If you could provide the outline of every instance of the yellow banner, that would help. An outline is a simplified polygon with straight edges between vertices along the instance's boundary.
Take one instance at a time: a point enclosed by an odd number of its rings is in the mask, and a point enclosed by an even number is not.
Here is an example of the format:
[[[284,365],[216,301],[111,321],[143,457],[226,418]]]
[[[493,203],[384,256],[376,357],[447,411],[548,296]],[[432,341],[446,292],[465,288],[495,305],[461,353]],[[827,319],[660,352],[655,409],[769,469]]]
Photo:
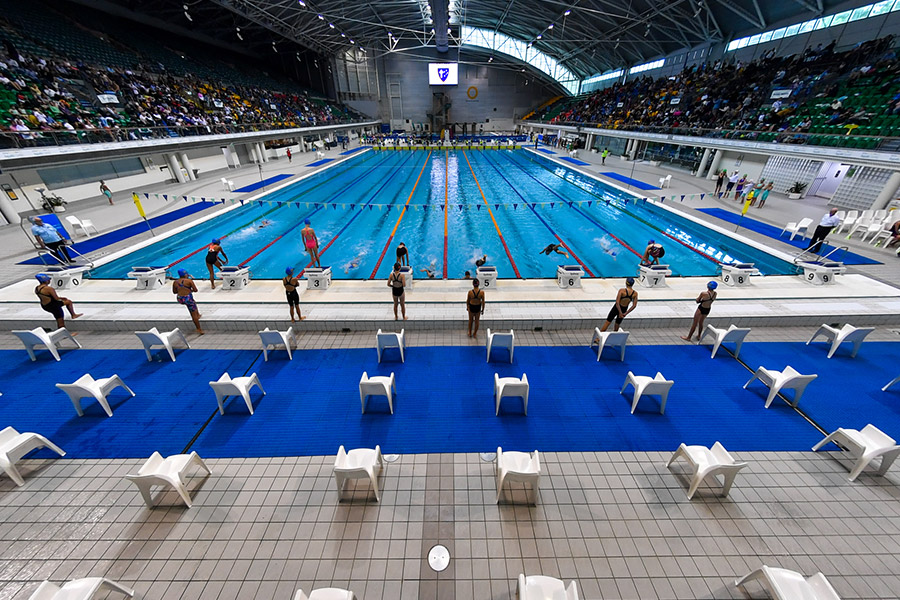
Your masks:
[[[143,208],[141,203],[137,194],[133,192],[133,201],[139,213],[142,218],[146,219],[146,215]]]
[[[748,211],[752,201],[752,200],[753,199],[748,197],[745,201],[742,208],[741,215],[745,215]]]

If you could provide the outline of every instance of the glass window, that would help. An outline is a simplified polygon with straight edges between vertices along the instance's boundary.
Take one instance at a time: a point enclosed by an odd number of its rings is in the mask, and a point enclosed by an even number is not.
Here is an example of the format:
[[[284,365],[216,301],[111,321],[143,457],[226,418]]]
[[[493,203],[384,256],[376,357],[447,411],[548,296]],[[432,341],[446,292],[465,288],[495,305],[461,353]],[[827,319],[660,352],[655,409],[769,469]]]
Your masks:
[[[793,36],[798,34],[801,24],[796,24],[790,26],[786,28],[785,32],[784,37],[788,37]]]
[[[862,19],[868,17],[872,7],[872,5],[867,5],[853,10],[851,16],[849,20],[854,21]]]
[[[892,9],[892,11],[896,11],[900,10],[900,0],[896,0]]]
[[[750,37],[746,37],[741,39],[740,38],[738,46],[739,48],[743,48],[747,46],[749,42]]]
[[[879,2],[873,5],[871,12],[869,16],[872,17],[884,14],[890,11],[893,4],[892,0],[888,0]]]
[[[774,41],[775,40],[781,39],[786,36],[785,35],[786,28],[781,28],[772,32],[772,37],[770,38]]]
[[[770,31],[762,34],[759,41],[760,43],[764,43],[768,42],[772,40],[773,32]]]
[[[817,30],[826,28],[830,26],[833,16],[828,16],[818,19],[816,22],[815,29]]]
[[[810,20],[800,24],[800,28],[799,33],[802,34],[807,33],[813,30],[815,26],[816,20]]]
[[[852,11],[844,11],[846,12],[839,13],[835,15],[832,21],[831,26],[835,26],[840,25],[846,23],[849,19]]]
[[[734,40],[727,45],[727,47],[726,51],[732,51],[737,49],[738,47],[739,42],[738,40]]]
[[[759,43],[761,35],[757,34],[750,37],[747,45],[750,46],[756,45]]]

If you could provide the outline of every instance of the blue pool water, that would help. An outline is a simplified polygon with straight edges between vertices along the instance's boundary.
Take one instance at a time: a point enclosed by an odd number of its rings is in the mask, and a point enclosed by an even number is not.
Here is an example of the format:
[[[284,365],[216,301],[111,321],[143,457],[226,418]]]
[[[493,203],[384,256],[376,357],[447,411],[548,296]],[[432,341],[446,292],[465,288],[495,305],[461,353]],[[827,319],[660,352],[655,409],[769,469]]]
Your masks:
[[[365,151],[307,178],[182,232],[91,271],[94,278],[124,278],[132,266],[172,266],[202,278],[206,272],[205,247],[213,237],[220,237],[230,265],[249,265],[255,278],[281,278],[287,265],[299,271],[309,263],[299,234],[307,217],[318,235],[323,264],[332,266],[335,278],[386,278],[395,259],[395,247],[403,241],[409,249],[416,277],[426,277],[419,269],[432,268],[438,278],[462,278],[466,270],[474,272],[476,259],[485,254],[503,278],[555,277],[557,265],[581,263],[589,276],[618,277],[634,275],[647,242],[653,238],[666,248],[665,260],[676,276],[714,276],[721,262],[753,262],[765,274],[794,273],[793,265],[560,165],[540,155],[525,150],[419,151]],[[545,256],[539,251],[551,243],[563,244],[574,257]]]

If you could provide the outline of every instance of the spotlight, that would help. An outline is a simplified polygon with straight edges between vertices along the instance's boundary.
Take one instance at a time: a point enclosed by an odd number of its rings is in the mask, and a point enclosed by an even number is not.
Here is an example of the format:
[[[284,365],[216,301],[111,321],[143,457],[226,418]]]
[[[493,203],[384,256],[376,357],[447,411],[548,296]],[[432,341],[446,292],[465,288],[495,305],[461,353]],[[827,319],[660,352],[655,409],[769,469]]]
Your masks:
[[[552,22],[548,27],[548,28],[546,29],[551,30],[554,28],[554,24]]]
[[[240,27],[236,27],[236,35],[239,40],[243,41],[244,38],[242,37]]]
[[[568,9],[564,12],[564,16],[568,16],[570,15],[572,11],[569,9]]]
[[[542,38],[542,34],[539,34],[536,39],[539,40],[543,39]]]
[[[488,61],[490,64],[493,60],[493,57],[491,56]]]
[[[332,29],[335,29],[335,27],[333,23],[329,23],[329,27]]]
[[[323,15],[319,14],[317,16],[319,20],[325,21],[324,20],[324,19]]]
[[[298,2],[302,7],[306,7],[306,4],[304,0],[298,0]]]
[[[351,39],[349,40],[350,44],[355,44],[354,40]]]
[[[275,53],[278,53],[278,50],[276,46],[276,44],[273,40],[272,44],[272,48]]]
[[[346,38],[346,34],[342,33],[341,32],[341,37],[344,38]]]

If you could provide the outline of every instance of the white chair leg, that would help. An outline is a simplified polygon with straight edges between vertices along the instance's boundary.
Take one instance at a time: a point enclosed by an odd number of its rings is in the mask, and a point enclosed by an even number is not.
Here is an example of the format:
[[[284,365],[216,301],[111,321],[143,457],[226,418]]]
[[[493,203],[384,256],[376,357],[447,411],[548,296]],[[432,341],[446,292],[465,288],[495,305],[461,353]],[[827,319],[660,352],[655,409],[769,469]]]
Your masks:
[[[108,587],[112,589],[120,592],[130,597],[134,597],[134,590],[126,587],[112,580],[106,578],[102,578],[101,585]]]
[[[777,395],[780,390],[774,386],[769,389],[769,391],[765,405],[765,408],[769,408],[771,404]],[[796,407],[796,404],[792,405]]]
[[[857,478],[870,462],[870,459],[864,455],[863,455],[858,458],[853,467],[849,475],[848,480],[852,482]]]
[[[699,486],[703,479],[703,477],[699,476],[699,473],[693,473],[691,483],[686,497],[690,500],[696,492]]]
[[[53,356],[58,363],[61,359],[58,350],[54,344],[50,344],[47,348]]]
[[[144,501],[148,509],[153,507],[153,498],[151,492],[151,485],[135,482]]]
[[[23,486],[25,482],[18,470],[14,463],[6,463],[2,465],[2,466],[7,475],[12,479],[17,486]]]
[[[172,361],[175,362],[176,360],[174,349],[170,341],[166,339],[165,343],[165,347]]]
[[[241,394],[244,400],[251,415],[253,415],[254,411],[248,388],[248,389],[244,391],[243,390]]]
[[[635,414],[634,413],[641,397],[641,393],[636,386],[634,387],[633,402],[632,400],[631,414]]]
[[[178,494],[185,503],[188,509],[192,507],[192,502],[189,494],[183,483],[177,483],[172,486]]]
[[[711,358],[715,358],[717,352],[721,345],[721,340],[717,339],[716,340],[713,346],[711,354]]]
[[[151,352],[149,347],[145,345],[144,348],[145,353],[147,357],[148,362],[152,362],[152,357]]]
[[[745,585],[747,582],[752,581],[758,579],[765,579],[762,569],[756,569],[743,577],[735,581],[735,586],[737,587]]]
[[[676,459],[684,455],[684,444],[682,444],[673,454],[665,465],[667,469],[671,466]]]
[[[812,447],[812,451],[816,451],[818,450],[830,442],[834,441],[835,436],[837,432],[834,432],[827,435],[824,439],[820,441]]]
[[[95,398],[109,417],[113,417],[113,413],[106,397],[102,395],[95,396]]]
[[[742,345],[744,341],[743,339],[739,339],[736,343],[735,345],[735,349],[734,356],[736,359],[738,358],[741,350]]]
[[[498,477],[497,492],[497,498],[496,502],[499,503],[501,499],[503,482],[504,482],[504,478],[502,477]]]
[[[343,491],[343,487],[345,482],[345,477],[341,474],[335,472],[335,481],[338,494],[338,499],[340,500]]]
[[[892,380],[882,388],[882,391],[886,391],[893,386],[899,382],[900,382],[900,375]]]
[[[722,493],[721,492],[722,497],[727,497],[729,493],[737,474],[737,470],[730,470],[723,473],[723,480],[724,478]]]
[[[884,454],[881,458],[881,463],[878,472],[880,475],[884,475],[894,462],[900,452],[900,451],[893,451]]]
[[[370,473],[370,481],[372,485],[376,501],[380,502],[380,496],[377,477],[373,472]]]

